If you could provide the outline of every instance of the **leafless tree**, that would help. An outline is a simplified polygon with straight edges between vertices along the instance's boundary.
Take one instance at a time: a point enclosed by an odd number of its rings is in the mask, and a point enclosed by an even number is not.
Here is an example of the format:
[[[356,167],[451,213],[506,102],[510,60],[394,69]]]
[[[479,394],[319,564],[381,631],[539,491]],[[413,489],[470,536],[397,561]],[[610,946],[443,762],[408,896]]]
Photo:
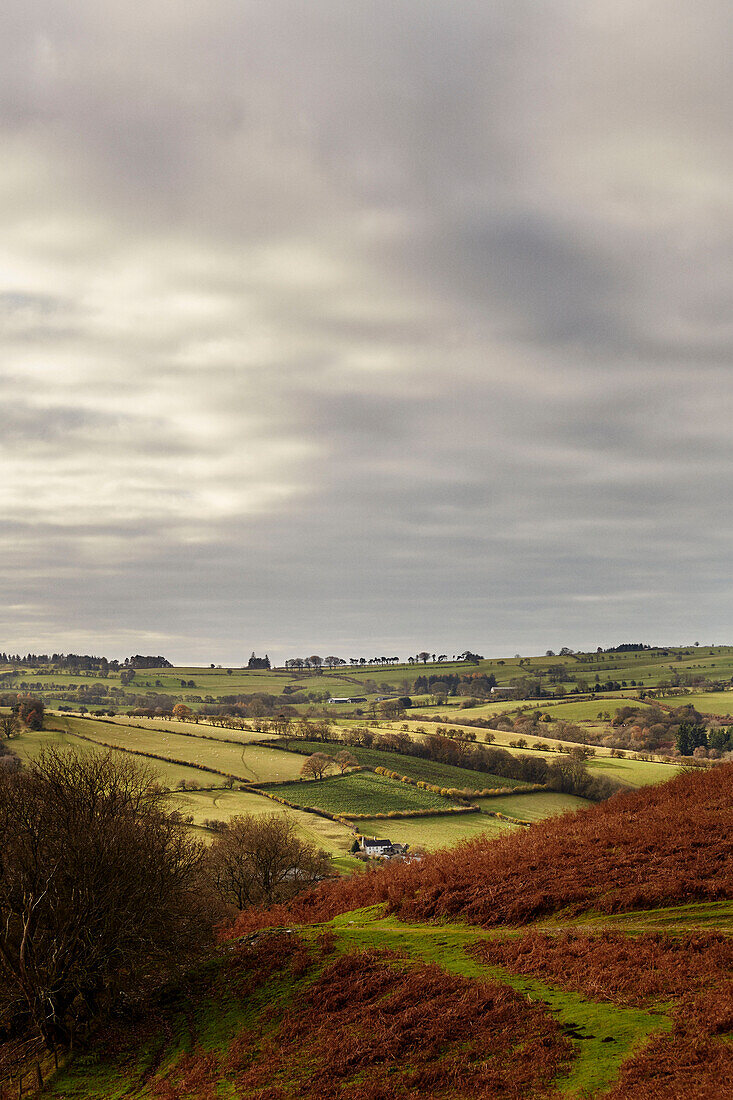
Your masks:
[[[180,818],[165,812],[151,772],[134,761],[114,755],[84,755],[52,749],[45,752],[27,769],[0,775],[0,1016],[16,1029],[33,1027],[50,1047],[67,1044],[73,1029],[83,1020],[95,1017],[144,971],[147,976],[206,940],[197,876],[203,859],[203,846],[189,837]]]
[[[19,727],[19,722],[17,718],[13,713],[0,715],[0,736],[9,739],[13,737],[17,734]]]
[[[358,766],[358,759],[350,752],[346,749],[339,751],[335,757],[335,762],[343,775],[348,768]]]
[[[248,815],[232,818],[226,831],[212,843],[207,858],[210,873],[216,888],[224,901],[241,909],[253,904],[269,904],[286,899],[302,889],[328,876],[331,870],[330,857],[299,836],[294,821],[283,812],[269,815]]]

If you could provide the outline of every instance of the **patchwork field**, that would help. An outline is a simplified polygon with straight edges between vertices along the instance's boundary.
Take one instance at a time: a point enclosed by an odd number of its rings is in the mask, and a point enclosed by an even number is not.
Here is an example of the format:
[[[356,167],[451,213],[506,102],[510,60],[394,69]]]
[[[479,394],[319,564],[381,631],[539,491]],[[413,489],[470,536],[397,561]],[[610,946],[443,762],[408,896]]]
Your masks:
[[[295,755],[271,750],[263,746],[245,743],[238,745],[172,732],[166,723],[152,729],[117,723],[109,724],[91,720],[54,717],[53,724],[69,731],[83,733],[109,745],[138,752],[159,754],[195,765],[203,765],[234,775],[247,783],[286,780],[298,776],[303,762]],[[228,731],[221,730],[221,737],[228,737]]]
[[[272,793],[301,806],[310,806],[340,814],[366,814],[433,809],[449,810],[454,803],[432,792],[407,785],[383,776],[363,771],[329,779],[277,784]]]
[[[192,815],[194,825],[201,826],[206,819],[227,820],[233,816],[248,813],[268,814],[285,813],[294,820],[301,834],[316,845],[340,857],[346,853],[353,842],[353,834],[344,826],[313,814],[284,808],[266,797],[246,791],[230,790],[223,787],[221,777],[203,772],[198,769],[157,760],[137,759],[139,763],[149,767],[159,782],[173,791],[167,800],[168,804],[185,815]],[[68,732],[24,730],[20,737],[13,740],[13,747],[24,760],[33,760],[45,747],[56,746],[73,748],[82,754],[100,751],[95,745]],[[196,785],[210,789],[181,791],[175,790],[182,781],[189,787]],[[82,730],[94,723],[78,720]],[[288,754],[272,752],[277,761]],[[76,720],[67,720],[72,727]],[[201,833],[204,839],[208,838],[206,833]]]

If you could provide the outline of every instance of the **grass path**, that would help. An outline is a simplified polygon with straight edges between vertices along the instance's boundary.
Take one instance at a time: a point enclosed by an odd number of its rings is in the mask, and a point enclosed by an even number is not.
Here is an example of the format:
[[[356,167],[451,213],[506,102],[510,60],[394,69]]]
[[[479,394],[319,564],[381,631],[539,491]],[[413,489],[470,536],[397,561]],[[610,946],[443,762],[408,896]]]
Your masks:
[[[469,978],[497,980],[508,985],[531,1001],[541,1001],[556,1018],[564,1032],[576,1046],[577,1056],[569,1075],[556,1083],[563,1094],[569,1097],[597,1095],[616,1081],[622,1063],[654,1035],[672,1029],[671,1021],[664,1011],[622,1008],[606,1002],[589,1000],[577,994],[522,976],[513,975],[503,968],[482,964],[466,951],[487,937],[486,931],[465,926],[409,924],[381,916],[381,906],[371,909],[348,912],[331,922],[342,950],[370,947],[395,950],[440,966],[447,971]]]

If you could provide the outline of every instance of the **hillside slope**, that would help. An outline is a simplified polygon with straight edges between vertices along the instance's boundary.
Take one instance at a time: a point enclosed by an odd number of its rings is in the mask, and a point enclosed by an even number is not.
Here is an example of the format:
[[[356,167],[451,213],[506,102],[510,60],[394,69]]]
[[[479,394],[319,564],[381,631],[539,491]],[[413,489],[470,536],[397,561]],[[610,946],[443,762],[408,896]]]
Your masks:
[[[429,856],[419,863],[390,865],[357,880],[326,883],[310,894],[301,896],[290,908],[264,913],[248,912],[237,922],[236,933],[277,923],[322,921],[360,906],[386,903],[389,911],[410,920],[457,919],[487,927],[503,924],[519,924],[563,910],[574,912],[592,908],[608,913],[694,901],[733,899],[733,763],[709,770],[685,773],[660,786],[622,794],[577,813],[543,821],[542,826],[497,840],[477,839]]]
[[[733,884],[729,867],[733,765],[683,776],[659,788],[629,794],[502,841],[467,843],[459,849],[320,889],[289,908],[243,915],[211,960],[163,992],[135,1016],[116,1020],[54,1078],[47,1093],[61,1100],[214,1100],[221,1097],[255,1100],[475,1100],[603,1097],[609,1100],[714,1100],[733,1095]],[[242,932],[269,921],[271,928]]]

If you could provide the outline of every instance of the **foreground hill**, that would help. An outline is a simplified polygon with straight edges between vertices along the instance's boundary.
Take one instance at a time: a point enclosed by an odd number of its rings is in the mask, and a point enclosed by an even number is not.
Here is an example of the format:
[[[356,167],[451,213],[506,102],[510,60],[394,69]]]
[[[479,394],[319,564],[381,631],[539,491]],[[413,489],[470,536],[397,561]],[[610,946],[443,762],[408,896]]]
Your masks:
[[[733,873],[730,868],[733,764],[682,776],[660,787],[614,797],[609,802],[497,842],[477,840],[413,863],[323,886],[288,908],[243,914],[213,959],[101,1034],[52,1081],[48,1094],[63,1100],[127,1097],[131,1100],[213,1100],[216,1096],[257,1100],[469,1100],[602,1097],[612,1100],[714,1100],[733,1095]]]
[[[387,903],[388,911],[410,920],[459,919],[486,927],[504,924],[520,924],[564,910],[570,914],[591,909],[610,913],[696,901],[733,899],[733,763],[684,774],[665,784],[617,796],[575,814],[545,821],[542,827],[496,840],[479,838],[415,863],[391,865],[366,877],[325,884],[282,911],[244,914],[237,927],[238,931],[282,921],[320,922],[359,906]]]

